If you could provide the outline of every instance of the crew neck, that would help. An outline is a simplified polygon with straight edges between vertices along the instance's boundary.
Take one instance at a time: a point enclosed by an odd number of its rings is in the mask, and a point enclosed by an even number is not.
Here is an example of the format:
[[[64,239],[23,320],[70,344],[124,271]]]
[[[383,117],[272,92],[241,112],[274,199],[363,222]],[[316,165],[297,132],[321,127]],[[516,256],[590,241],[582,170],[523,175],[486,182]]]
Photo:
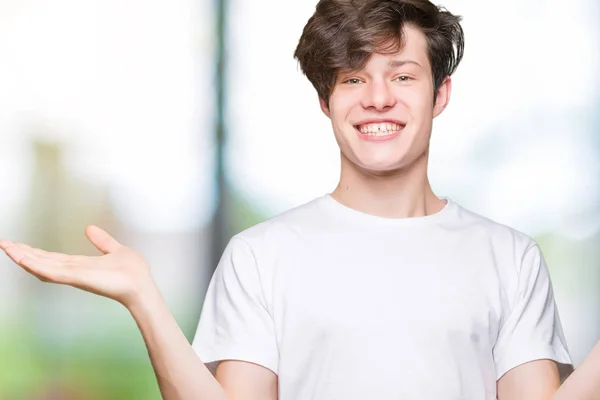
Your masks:
[[[408,226],[423,225],[440,222],[448,216],[455,204],[449,197],[437,197],[441,200],[446,202],[445,206],[440,210],[435,213],[423,216],[413,217],[384,217],[371,214],[351,208],[334,199],[331,193],[327,193],[321,197],[322,202],[328,210],[338,216],[345,221],[351,223],[357,223],[363,225],[396,226]]]

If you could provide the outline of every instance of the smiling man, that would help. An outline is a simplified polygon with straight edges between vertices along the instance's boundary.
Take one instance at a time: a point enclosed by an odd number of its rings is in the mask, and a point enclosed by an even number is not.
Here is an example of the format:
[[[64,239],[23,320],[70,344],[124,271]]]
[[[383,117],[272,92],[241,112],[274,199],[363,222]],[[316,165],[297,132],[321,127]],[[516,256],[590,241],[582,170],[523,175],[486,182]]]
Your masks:
[[[205,362],[217,362],[217,377],[225,382],[236,382],[240,394],[257,385],[255,381],[245,387],[236,380],[242,370],[264,368],[264,382],[277,379],[280,399],[477,399],[524,400],[549,399],[560,385],[557,363],[571,363],[555,304],[548,270],[538,244],[527,235],[466,210],[451,199],[435,195],[428,181],[427,170],[433,119],[442,113],[451,99],[451,77],[463,55],[463,31],[457,17],[425,0],[321,0],[304,30],[295,53],[301,67],[316,90],[323,113],[330,119],[341,157],[341,177],[334,191],[241,233],[231,241],[211,283],[193,347]]]
[[[549,400],[560,385],[557,363],[571,364],[554,299],[549,273],[538,244],[526,234],[473,213],[447,197],[436,195],[429,183],[427,170],[433,119],[443,112],[451,100],[452,76],[463,55],[463,32],[458,17],[425,0],[321,0],[304,30],[295,53],[304,73],[315,87],[322,112],[330,119],[341,157],[341,177],[335,190],[235,235],[229,243],[211,281],[192,348],[165,305],[141,257],[94,226],[87,229],[88,238],[107,255],[97,258],[54,254],[4,241],[0,244],[14,261],[42,279],[71,285],[115,299],[128,307],[143,333],[164,399],[235,400],[494,400]],[[584,386],[595,367],[596,357],[566,390]],[[571,390],[561,398],[573,398]],[[214,367],[214,377],[205,366]]]

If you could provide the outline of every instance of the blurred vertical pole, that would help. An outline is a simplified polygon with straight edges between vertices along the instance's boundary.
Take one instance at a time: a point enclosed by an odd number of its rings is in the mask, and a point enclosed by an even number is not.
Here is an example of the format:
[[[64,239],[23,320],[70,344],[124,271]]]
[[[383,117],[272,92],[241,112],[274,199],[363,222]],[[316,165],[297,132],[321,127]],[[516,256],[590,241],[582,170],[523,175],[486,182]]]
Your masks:
[[[211,260],[212,264],[211,268],[215,269],[217,265],[228,239],[228,193],[224,155],[224,150],[226,135],[226,126],[224,113],[225,103],[225,66],[226,16],[227,0],[216,0],[216,19],[215,23],[216,33],[216,68],[215,72],[216,80],[215,84],[216,104],[215,110],[216,112],[216,147],[217,151],[216,162],[216,185],[217,205],[212,226],[211,239]]]

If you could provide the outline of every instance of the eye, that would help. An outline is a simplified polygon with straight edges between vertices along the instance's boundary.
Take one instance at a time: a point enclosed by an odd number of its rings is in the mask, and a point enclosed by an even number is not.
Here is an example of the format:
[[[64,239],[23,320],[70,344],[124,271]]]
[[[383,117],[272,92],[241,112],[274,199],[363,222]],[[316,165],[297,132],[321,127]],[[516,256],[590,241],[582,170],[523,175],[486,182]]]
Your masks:
[[[356,84],[360,83],[360,79],[356,78],[352,78],[348,79],[342,82],[345,83],[352,84]]]
[[[401,82],[406,82],[412,80],[412,78],[408,76],[404,75],[398,77],[395,79]]]

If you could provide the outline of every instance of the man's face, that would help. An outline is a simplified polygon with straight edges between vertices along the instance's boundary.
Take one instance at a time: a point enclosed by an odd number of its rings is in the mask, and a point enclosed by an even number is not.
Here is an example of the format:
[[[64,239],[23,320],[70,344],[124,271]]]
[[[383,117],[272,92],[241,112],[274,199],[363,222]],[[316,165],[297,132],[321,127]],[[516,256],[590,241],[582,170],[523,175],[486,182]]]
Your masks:
[[[427,150],[431,133],[433,118],[440,114],[448,102],[451,83],[448,77],[438,91],[435,106],[433,95],[433,82],[430,63],[428,59],[426,38],[419,30],[409,26],[405,26],[405,46],[396,54],[373,54],[363,70],[339,73],[328,106],[321,99],[321,107],[327,116],[331,119],[335,136],[343,156],[353,165],[366,172],[380,175],[400,170],[411,164]]]

